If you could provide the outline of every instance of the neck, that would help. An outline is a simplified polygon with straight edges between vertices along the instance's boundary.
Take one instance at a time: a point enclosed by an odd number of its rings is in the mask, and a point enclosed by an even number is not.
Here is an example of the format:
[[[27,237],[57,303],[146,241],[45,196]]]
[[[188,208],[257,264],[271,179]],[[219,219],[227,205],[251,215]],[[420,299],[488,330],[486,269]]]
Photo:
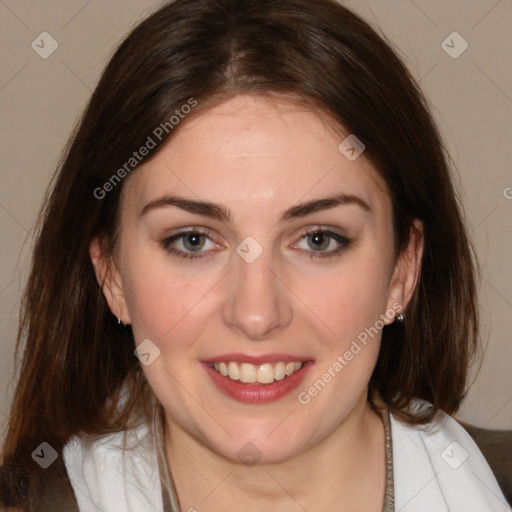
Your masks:
[[[273,510],[307,510],[311,512],[330,509],[346,512],[365,510],[369,512],[382,510],[385,485],[385,433],[381,417],[370,408],[365,395],[331,434],[310,448],[282,462],[270,464],[258,464],[248,467],[239,462],[224,458],[190,435],[166,416],[165,448],[167,459],[177,492],[182,512],[197,510],[232,512],[243,510],[249,512],[261,510],[262,499]]]

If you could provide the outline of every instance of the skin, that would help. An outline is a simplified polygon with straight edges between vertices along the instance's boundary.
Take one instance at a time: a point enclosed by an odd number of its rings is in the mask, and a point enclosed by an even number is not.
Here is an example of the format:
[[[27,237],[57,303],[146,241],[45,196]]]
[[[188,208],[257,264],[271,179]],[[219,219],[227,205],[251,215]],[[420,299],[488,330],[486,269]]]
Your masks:
[[[351,162],[337,148],[344,137],[323,116],[292,103],[249,95],[237,96],[184,121],[165,147],[124,182],[120,235],[114,262],[103,253],[98,239],[91,244],[91,258],[113,314],[132,327],[137,344],[148,338],[160,349],[160,356],[143,369],[166,414],[165,450],[183,511],[260,511],[262,502],[278,511],[381,511],[385,482],[383,422],[367,403],[367,386],[379,353],[380,332],[306,405],[299,403],[296,393],[307,390],[350,346],[355,337],[398,303],[405,310],[416,285],[423,246],[422,225],[416,220],[408,248],[397,258],[394,251],[391,201],[384,182],[363,155]],[[283,353],[314,360],[314,365],[299,388],[273,403],[245,404],[224,395],[212,383],[200,361],[225,353],[253,354]],[[231,210],[231,222],[215,220],[171,206],[155,208],[141,216],[140,211],[152,201],[171,194],[213,202]],[[212,238],[202,240],[202,259],[181,260],[164,249],[160,241],[189,227],[209,228]],[[297,203],[326,197],[335,193],[353,194],[369,204],[371,212],[352,202],[279,223],[280,213]],[[341,234],[353,241],[333,258],[310,258],[307,254],[319,254],[312,238],[299,235],[320,228]],[[250,235],[264,250],[254,262],[248,263],[235,252],[238,245]],[[262,459],[249,467],[241,463],[236,454],[249,442],[256,447]],[[341,245],[329,237],[320,249],[328,253]],[[181,237],[171,245],[177,250],[193,252]]]

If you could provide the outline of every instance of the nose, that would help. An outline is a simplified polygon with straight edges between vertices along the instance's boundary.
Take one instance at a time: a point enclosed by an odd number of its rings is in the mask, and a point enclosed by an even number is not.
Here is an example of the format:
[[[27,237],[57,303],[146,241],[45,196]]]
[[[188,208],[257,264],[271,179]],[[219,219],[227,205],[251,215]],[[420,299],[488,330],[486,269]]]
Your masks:
[[[234,268],[230,273],[227,296],[223,306],[223,319],[226,325],[242,334],[248,339],[255,341],[268,340],[291,323],[293,312],[290,301],[292,295],[284,283],[278,271],[274,270],[265,250],[255,261],[249,263],[237,255],[234,256]]]

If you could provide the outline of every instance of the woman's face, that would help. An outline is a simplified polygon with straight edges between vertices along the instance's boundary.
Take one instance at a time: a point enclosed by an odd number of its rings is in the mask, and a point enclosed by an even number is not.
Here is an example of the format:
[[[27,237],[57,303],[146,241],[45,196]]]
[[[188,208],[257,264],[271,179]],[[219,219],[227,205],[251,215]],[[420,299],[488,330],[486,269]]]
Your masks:
[[[126,180],[123,196],[117,266],[104,290],[113,312],[132,327],[147,379],[163,405],[172,428],[190,436],[229,459],[260,458],[262,463],[286,460],[330,436],[366,399],[367,385],[378,356],[381,330],[409,300],[417,269],[417,256],[407,254],[396,260],[394,253],[391,203],[385,184],[366,160],[338,148],[342,141],[319,116],[298,106],[254,96],[238,96],[183,123],[167,145]]]

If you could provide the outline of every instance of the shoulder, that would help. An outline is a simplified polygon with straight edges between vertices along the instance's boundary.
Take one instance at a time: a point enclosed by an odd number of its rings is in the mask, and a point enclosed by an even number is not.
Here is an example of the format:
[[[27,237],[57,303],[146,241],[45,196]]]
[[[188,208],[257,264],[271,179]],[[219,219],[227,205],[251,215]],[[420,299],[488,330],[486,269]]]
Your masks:
[[[82,436],[74,436],[64,447],[63,456],[68,474],[81,510],[91,510],[91,503],[101,504],[102,512],[113,512],[119,510],[139,510],[154,511],[161,510],[161,489],[153,433],[145,424],[139,427],[121,432],[113,433],[97,438]]]
[[[455,419],[439,410],[432,422],[425,425],[413,426],[402,423],[394,415],[390,416],[392,433],[395,498],[397,509],[404,512],[423,511],[426,504],[428,509],[440,512],[466,512],[474,510],[481,512],[507,512],[511,510],[507,503],[494,475],[480,449],[468,433]],[[414,407],[429,407],[428,402],[416,401]]]

